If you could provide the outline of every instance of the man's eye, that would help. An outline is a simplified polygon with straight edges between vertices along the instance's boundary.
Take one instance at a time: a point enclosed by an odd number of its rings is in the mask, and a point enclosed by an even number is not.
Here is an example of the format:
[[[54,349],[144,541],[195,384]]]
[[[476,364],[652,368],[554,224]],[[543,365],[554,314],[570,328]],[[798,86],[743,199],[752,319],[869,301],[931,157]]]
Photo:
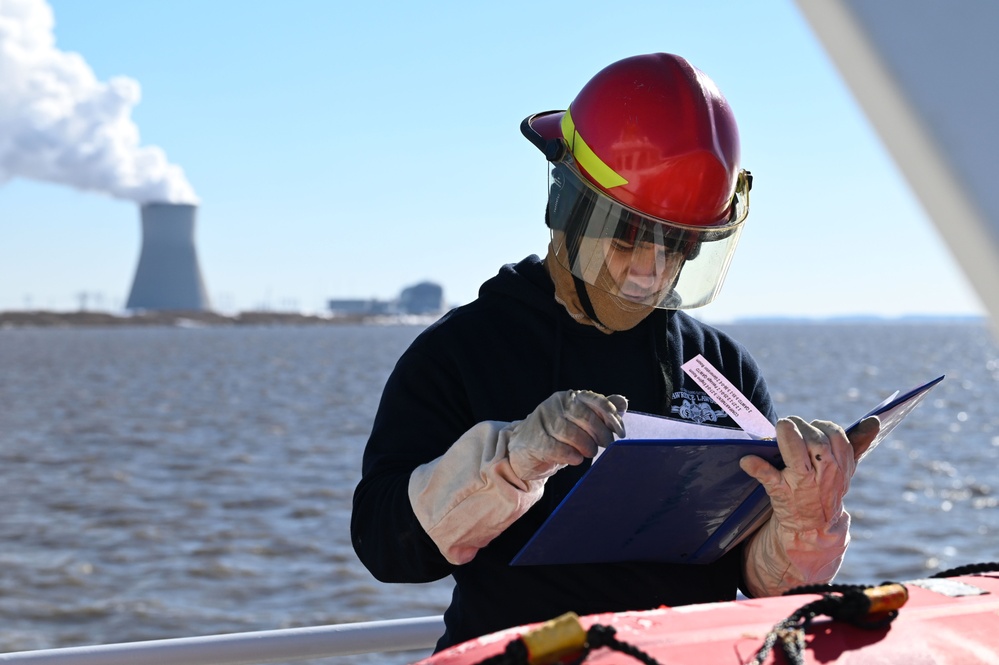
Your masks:
[[[621,240],[616,239],[611,241],[611,246],[615,251],[624,252],[629,252],[633,250],[634,245]]]

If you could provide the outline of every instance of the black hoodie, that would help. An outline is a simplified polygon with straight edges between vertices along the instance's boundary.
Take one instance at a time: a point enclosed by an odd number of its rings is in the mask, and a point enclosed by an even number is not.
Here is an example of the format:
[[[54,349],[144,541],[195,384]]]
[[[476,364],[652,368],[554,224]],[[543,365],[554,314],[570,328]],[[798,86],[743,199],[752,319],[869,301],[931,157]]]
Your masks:
[[[676,417],[693,412],[718,416],[716,425],[737,427],[682,371],[680,365],[700,353],[774,423],[776,419],[773,404],[756,363],[742,346],[721,332],[679,311],[656,310],[631,330],[608,334],[574,320],[555,299],[554,286],[537,255],[503,267],[497,276],[483,283],[476,301],[453,310],[422,333],[403,354],[387,381],[363,457],[362,476],[354,495],[351,531],[356,554],[379,581],[397,583],[423,583],[452,575],[456,583],[451,604],[445,614],[446,631],[437,650],[508,627],[551,619],[571,610],[581,615],[734,599],[741,580],[741,547],[709,565],[636,563],[510,567],[510,561],[590,465],[566,467],[548,479],[541,500],[465,565],[451,565],[419,524],[408,497],[408,479],[416,467],[440,457],[465,432],[482,421],[522,421],[553,392],[574,389],[626,396],[631,410]],[[628,502],[628,487],[622,487],[618,501]],[[711,408],[689,409],[694,402]],[[594,538],[594,534],[579,533],[580,539]]]

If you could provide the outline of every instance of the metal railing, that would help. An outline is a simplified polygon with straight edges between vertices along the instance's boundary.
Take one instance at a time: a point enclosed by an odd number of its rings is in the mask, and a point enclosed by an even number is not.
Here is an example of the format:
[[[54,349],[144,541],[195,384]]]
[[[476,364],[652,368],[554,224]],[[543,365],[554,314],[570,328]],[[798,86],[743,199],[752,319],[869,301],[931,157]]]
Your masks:
[[[368,653],[385,653],[433,648],[444,629],[443,616],[424,617],[287,629],[167,639],[138,642],[0,653],[0,664],[61,665],[223,665],[262,665],[270,663]]]

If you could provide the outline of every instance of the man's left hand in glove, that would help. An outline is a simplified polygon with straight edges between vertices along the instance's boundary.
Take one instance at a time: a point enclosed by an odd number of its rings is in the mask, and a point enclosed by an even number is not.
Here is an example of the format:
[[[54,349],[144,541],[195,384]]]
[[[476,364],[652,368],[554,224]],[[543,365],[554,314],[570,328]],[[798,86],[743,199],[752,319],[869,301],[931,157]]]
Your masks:
[[[778,595],[796,586],[829,583],[838,571],[849,541],[850,514],[844,508],[843,500],[859,460],[874,440],[880,428],[877,417],[866,418],[848,436],[841,427],[832,422],[816,420],[809,423],[794,415],[777,422],[777,442],[786,468],[779,470],[761,457],[749,456],[740,459],[740,467],[764,486],[773,506],[773,516],[750,539],[744,550],[745,579],[751,595]]]

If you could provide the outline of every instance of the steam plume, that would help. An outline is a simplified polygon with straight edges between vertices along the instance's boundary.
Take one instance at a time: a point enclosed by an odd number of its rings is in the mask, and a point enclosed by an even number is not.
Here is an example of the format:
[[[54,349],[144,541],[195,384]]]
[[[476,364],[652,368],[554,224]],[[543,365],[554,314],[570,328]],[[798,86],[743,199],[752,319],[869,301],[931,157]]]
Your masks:
[[[139,146],[139,131],[131,118],[132,109],[140,101],[140,85],[128,77],[115,77],[105,82],[98,81],[92,69],[79,54],[60,51],[55,45],[53,12],[45,0],[0,0],[0,185],[16,177],[38,180],[99,192],[136,202],[198,203],[196,196],[181,168],[168,162],[164,152],[156,146]]]

